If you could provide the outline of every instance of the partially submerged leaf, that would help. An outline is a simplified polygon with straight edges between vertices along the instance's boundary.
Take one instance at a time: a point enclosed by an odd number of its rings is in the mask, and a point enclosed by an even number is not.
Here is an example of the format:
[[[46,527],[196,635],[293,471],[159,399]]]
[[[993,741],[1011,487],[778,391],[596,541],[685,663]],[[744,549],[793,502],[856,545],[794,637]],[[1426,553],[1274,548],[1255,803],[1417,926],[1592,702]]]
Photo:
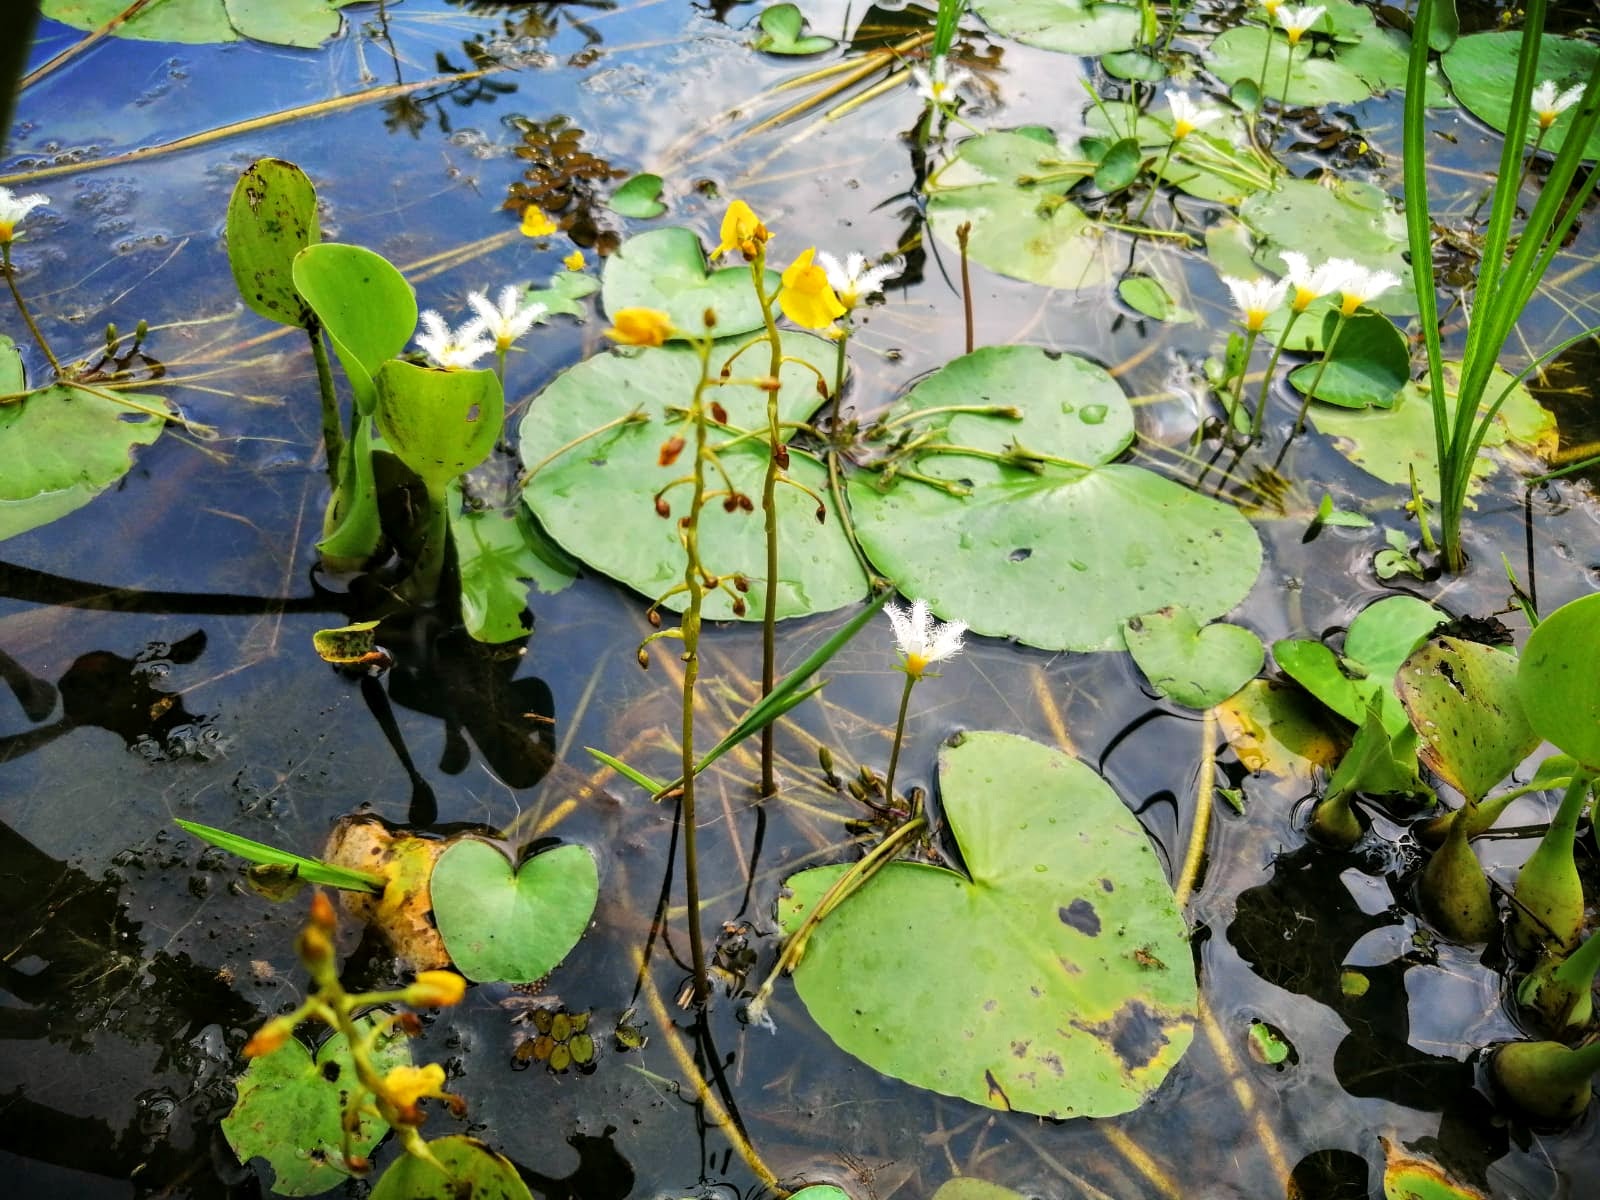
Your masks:
[[[324,862],[382,876],[388,881],[379,896],[341,892],[341,903],[354,918],[374,928],[398,959],[416,971],[449,967],[450,958],[434,924],[429,881],[435,862],[448,844],[438,839],[425,839],[394,831],[375,816],[346,816],[336,824],[322,855]]]
[[[1343,752],[1345,743],[1327,728],[1315,703],[1300,689],[1274,681],[1255,679],[1216,708],[1220,725],[1234,753],[1249,772],[1296,780],[1303,785],[1310,782],[1316,767],[1332,769]]]
[[[812,55],[830,49],[836,44],[833,39],[815,34],[807,35],[803,33],[806,21],[799,7],[792,3],[780,3],[764,8],[759,19],[761,33],[752,44],[756,50],[772,54],[796,56]]]
[[[354,623],[346,626],[313,631],[312,637],[313,646],[320,658],[332,665],[345,666],[369,662],[376,649],[376,631],[380,622],[375,620]]]
[[[547,596],[561,591],[577,577],[570,560],[538,531],[527,508],[517,501],[508,507],[466,508],[459,502],[456,485],[452,485],[447,512],[460,575],[462,619],[471,637],[487,643],[510,642],[526,635],[532,627],[524,621],[530,584]]]
[[[587,320],[587,306],[579,302],[600,290],[600,281],[595,277],[580,271],[563,270],[552,275],[549,281],[549,287],[544,289],[529,289],[524,296],[524,303],[536,303],[544,305],[548,315],[561,314],[571,315],[582,322]]]
[[[1118,291],[1124,302],[1141,313],[1156,320],[1178,324],[1194,322],[1197,318],[1196,314],[1175,299],[1164,282],[1154,276],[1138,275],[1126,277],[1119,282]]]
[[[976,1104],[1055,1117],[1115,1115],[1142,1104],[1182,1056],[1193,1036],[1197,993],[1187,931],[1146,833],[1111,788],[1084,763],[1013,734],[971,733],[939,755],[942,812],[969,874],[907,861],[890,863],[816,927],[793,980],[812,1017],[840,1047],[887,1074]],[[791,894],[779,903],[779,920],[790,935],[846,867],[805,870],[785,881]]]
[[[1538,746],[1541,739],[1528,723],[1516,689],[1517,657],[1494,647],[1442,635],[1427,642],[1404,661],[1395,677],[1395,687],[1420,738],[1423,763],[1469,799],[1481,800]]]
[[[659,199],[664,182],[658,174],[641,173],[627,180],[614,191],[608,201],[608,206],[620,215],[640,219],[649,219],[660,215],[666,211],[666,206]]]
[[[1386,1159],[1383,1181],[1383,1200],[1488,1200],[1481,1191],[1455,1180],[1435,1162],[1405,1154],[1394,1142],[1380,1138]]]
[[[1226,700],[1260,671],[1264,661],[1264,647],[1253,632],[1240,626],[1216,623],[1202,628],[1187,608],[1170,607],[1129,619],[1124,630],[1129,651],[1152,686],[1163,695],[1190,708],[1207,709]]]

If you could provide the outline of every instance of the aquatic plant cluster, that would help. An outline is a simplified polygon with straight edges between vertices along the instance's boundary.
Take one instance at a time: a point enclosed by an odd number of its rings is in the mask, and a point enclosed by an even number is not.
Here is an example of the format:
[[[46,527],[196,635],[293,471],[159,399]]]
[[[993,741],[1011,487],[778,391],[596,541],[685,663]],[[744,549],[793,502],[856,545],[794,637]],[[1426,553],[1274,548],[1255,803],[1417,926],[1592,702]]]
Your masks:
[[[508,194],[503,246],[567,251],[543,287],[501,277],[419,310],[427,271],[322,234],[328,208],[300,165],[263,156],[240,171],[224,217],[228,265],[245,308],[293,334],[313,376],[326,497],[315,545],[320,575],[349,588],[348,619],[305,646],[394,726],[382,688],[425,654],[395,634],[430,622],[517,656],[542,605],[584,571],[635,596],[644,626],[627,659],[670,680],[672,737],[588,750],[595,771],[559,807],[447,827],[399,737],[385,727],[417,789],[405,825],[347,811],[324,848],[294,850],[182,817],[181,831],[240,860],[251,890],[311,907],[294,945],[309,987],[245,1039],[222,1137],[279,1195],[318,1195],[375,1171],[372,1197],[531,1196],[528,1169],[466,1131],[426,1136],[430,1112],[464,1121],[475,1099],[444,1062],[415,1062],[410,1041],[481,993],[527,1010],[512,1062],[577,1080],[655,1040],[671,1054],[670,1084],[765,1195],[834,1200],[853,1194],[805,1164],[774,1170],[705,1031],[719,1009],[746,1034],[791,1038],[789,991],[827,1040],[883,1076],[1009,1120],[1111,1118],[1172,1102],[1191,1045],[1228,1043],[1205,999],[1206,884],[1227,874],[1218,799],[1254,822],[1245,777],[1304,783],[1309,796],[1284,823],[1311,861],[1402,863],[1418,935],[1488,955],[1523,1037],[1471,1047],[1498,1118],[1559,1141],[1590,1106],[1600,1061],[1594,1009],[1600,942],[1591,911],[1600,740],[1600,594],[1544,606],[1503,557],[1507,609],[1487,611],[1499,578],[1469,510],[1495,486],[1524,492],[1591,465],[1581,454],[1551,470],[1557,420],[1528,386],[1600,324],[1549,341],[1524,327],[1600,179],[1600,43],[1550,32],[1547,0],[1497,30],[1463,33],[1453,0],[1419,0],[1413,15],[1345,0],[1303,6],[1035,0],[944,0],[912,26],[840,47],[788,3],[763,10],[750,54],[833,57],[782,86],[817,89],[745,135],[835,120],[896,90],[915,93],[913,234],[894,246],[812,245],[800,218],[706,186],[708,227],[656,226],[672,176],[615,171],[558,118],[524,144],[535,166]],[[148,324],[86,359],[59,355],[27,261],[54,196],[0,185],[0,267],[27,338],[0,337],[1,539],[22,536],[97,502],[175,434],[206,447],[225,432],[186,416]],[[1162,844],[1063,727],[1055,745],[954,721],[927,788],[905,784],[914,706],[976,641],[1062,654],[1127,656],[1150,700],[1201,730],[1201,751],[1171,846]],[[975,268],[1063,293],[1112,293],[1126,317],[1165,326],[1196,323],[1169,256],[1202,248],[1235,312],[1181,371],[1182,431],[1157,433],[1116,369],[1022,336],[990,346]],[[624,906],[606,893],[612,848],[565,836],[562,817],[606,789],[671,815],[668,875],[655,911],[626,937],[634,990],[613,1020],[561,1001],[573,954]],[[1305,542],[1337,529],[1375,543],[1359,567],[1377,597],[1334,634],[1278,637],[1226,620],[1263,583],[1264,531],[1309,514]],[[752,917],[702,871],[711,799],[728,811],[806,809],[848,835],[786,859],[773,907]],[[870,327],[943,247],[966,347],[895,396],[872,388]],[[976,41],[989,33],[1095,64],[1079,132],[983,126],[999,85]],[[1403,194],[1307,166],[1295,139],[1319,111],[1403,89]],[[1459,104],[1505,136],[1492,183],[1460,230],[1444,230],[1430,210],[1428,114]],[[897,653],[899,707],[849,769],[824,721],[827,679],[871,640]],[[510,372],[547,324],[602,309],[606,346],[517,396]],[[1482,1196],[1476,1180],[1383,1141],[1385,1195]],[[1311,440],[1366,473],[1357,512],[1295,480]],[[332,893],[384,958],[377,987],[348,984]],[[1514,808],[1536,846],[1514,867],[1479,857]],[[943,1200],[1001,1200],[1023,1194],[957,1170]],[[213,39],[290,35],[228,4]],[[1159,1196],[1184,1193],[1131,1142],[1118,1150]],[[786,622],[842,610],[846,618],[796,652]],[[1294,1047],[1255,1020],[1251,1053],[1280,1068]],[[1266,1150],[1288,1195],[1315,1191],[1271,1138]],[[613,244],[591,232],[600,196],[633,230]],[[312,46],[340,27],[332,3],[316,4]],[[138,6],[99,19],[100,34],[138,29]],[[678,957],[677,995],[656,982],[662,946]],[[1369,984],[1352,966],[1338,984],[1353,1003]],[[550,172],[577,161],[569,192]]]

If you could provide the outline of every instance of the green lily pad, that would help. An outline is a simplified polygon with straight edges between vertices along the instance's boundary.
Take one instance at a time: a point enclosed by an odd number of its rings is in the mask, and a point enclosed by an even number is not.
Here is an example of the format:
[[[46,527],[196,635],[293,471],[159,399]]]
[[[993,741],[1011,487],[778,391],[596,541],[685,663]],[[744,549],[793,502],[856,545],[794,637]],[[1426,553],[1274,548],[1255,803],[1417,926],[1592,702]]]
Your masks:
[[[1494,647],[1442,635],[1427,642],[1404,661],[1395,676],[1395,687],[1420,738],[1422,762],[1469,799],[1481,800],[1539,745],[1541,738],[1529,724],[1517,692],[1517,657]]]
[[[1127,277],[1120,281],[1118,287],[1119,294],[1125,303],[1139,312],[1156,320],[1177,324],[1190,323],[1197,319],[1196,314],[1176,300],[1162,281],[1152,276],[1140,275]]]
[[[1202,628],[1189,611],[1181,607],[1170,607],[1129,619],[1124,632],[1128,648],[1140,670],[1161,695],[1194,709],[1208,709],[1228,699],[1259,672],[1264,662],[1264,649],[1258,637],[1248,629],[1230,624],[1213,624]]]
[[[242,300],[259,315],[283,325],[306,327],[313,315],[294,285],[292,267],[296,254],[320,239],[315,189],[300,167],[283,160],[268,158],[255,161],[241,174],[230,199],[226,222],[229,264]]]
[[[1386,1139],[1379,1139],[1387,1157],[1383,1179],[1383,1200],[1489,1200],[1483,1192],[1454,1180],[1438,1165],[1430,1161],[1405,1155]]]
[[[742,264],[709,270],[698,236],[689,229],[673,227],[647,231],[626,240],[617,252],[607,258],[602,279],[602,302],[606,311],[613,314],[624,308],[643,307],[667,311],[676,327],[697,333],[704,328],[703,315],[708,309],[716,315],[715,332],[720,337],[734,336],[762,327],[764,321],[747,265]],[[775,293],[781,281],[776,273],[768,270],[765,284],[769,296]]]
[[[916,459],[916,471],[972,490],[963,496],[917,480],[898,478],[884,492],[881,478],[863,473],[850,479],[849,494],[858,536],[871,561],[905,593],[925,598],[939,617],[966,621],[975,631],[1053,649],[1121,649],[1126,619],[1164,606],[1182,604],[1200,621],[1223,615],[1248,592],[1259,569],[1261,550],[1254,530],[1236,508],[1205,497],[1144,468],[1112,462],[1133,440],[1133,412],[1116,381],[1087,360],[1024,346],[990,347],[956,359],[918,385],[885,415],[891,421],[951,405],[1014,404],[1025,414],[1019,421],[991,415],[942,413],[933,420],[938,442],[1032,462],[1036,471],[967,455],[924,453]]]
[[[994,1183],[968,1176],[961,1176],[945,1181],[934,1194],[933,1200],[1027,1200],[1022,1194]]]
[[[100,393],[60,383],[35,392],[20,401],[0,406],[0,461],[7,463],[0,475],[0,541],[39,527],[79,509],[126,475],[132,467],[134,448],[153,443],[161,434],[166,421],[126,407]],[[0,334],[0,394],[23,391],[21,359],[11,340]],[[140,390],[133,398],[144,407],[161,410],[161,397]]]
[[[973,10],[997,33],[1032,46],[1074,55],[1095,55],[1130,49],[1140,37],[1140,19],[1137,7],[1116,3],[1102,3],[1095,0],[974,0]]]
[[[1295,1054],[1294,1048],[1281,1031],[1263,1021],[1253,1020],[1248,1027],[1247,1042],[1252,1057],[1263,1064],[1278,1066],[1290,1061]]]
[[[608,207],[623,216],[641,219],[649,219],[660,215],[666,211],[666,205],[659,200],[663,186],[663,180],[659,175],[644,173],[632,177],[618,187],[608,200]]]
[[[573,316],[583,323],[587,317],[587,306],[579,302],[584,298],[600,290],[600,282],[596,277],[579,271],[564,270],[551,275],[548,289],[528,289],[524,299],[524,303],[539,303],[544,305],[548,315],[562,313]]]
[[[849,1194],[842,1189],[834,1185],[811,1185],[791,1194],[788,1200],[850,1200]]]
[[[1600,681],[1593,667],[1600,658],[1600,592],[1569,602],[1547,616],[1532,633],[1523,651],[1518,670],[1518,687],[1524,711],[1535,732],[1591,771],[1600,770]]]
[[[825,36],[803,33],[806,21],[799,7],[792,3],[781,3],[764,8],[759,19],[760,33],[752,44],[756,50],[777,55],[800,56],[816,54],[832,48],[837,42]]]
[[[444,1170],[411,1154],[401,1154],[389,1166],[370,1193],[370,1200],[460,1200],[463,1196],[476,1200],[532,1200],[532,1196],[513,1163],[476,1139],[461,1135],[449,1135],[427,1141],[428,1149]]]
[[[358,0],[158,0],[112,31],[112,36],[140,40],[189,44],[223,43],[247,39],[288,46],[313,49],[339,32],[340,24],[339,9]],[[127,0],[42,0],[42,14],[78,29],[96,30],[118,16],[128,7]]]
[[[1197,991],[1186,928],[1146,833],[1111,788],[1084,763],[1013,734],[973,732],[939,754],[941,809],[969,873],[909,862],[890,863],[816,927],[793,978],[809,1013],[839,1046],[887,1075],[976,1104],[1055,1117],[1115,1115],[1142,1105],[1183,1055],[1193,1036]],[[831,866],[801,872],[785,881],[790,895],[779,902],[779,920],[788,935],[847,867]]]
[[[1247,78],[1261,85],[1263,95],[1276,102],[1285,99],[1285,56],[1292,53],[1286,35],[1257,25],[1238,25],[1224,31],[1209,44],[1206,65],[1229,86]],[[1287,103],[1292,106],[1317,106],[1333,103],[1353,103],[1369,98],[1375,89],[1362,77],[1334,57],[1329,57],[1308,38],[1293,48],[1288,74]],[[1264,81],[1259,78],[1264,57],[1267,64]]]
[[[1093,172],[1092,164],[1067,163],[1062,151],[1054,143],[1011,131],[980,135],[962,143],[955,157],[928,184],[927,224],[941,243],[959,251],[956,229],[970,221],[969,259],[1003,275],[1052,287],[1072,289],[1096,286],[1111,277],[1113,266],[1103,229],[1064,196],[1068,190]]]
[[[598,898],[598,873],[593,855],[582,845],[565,844],[536,855],[517,868],[500,848],[483,840],[461,837],[442,854],[434,868],[430,885],[434,916],[442,940],[458,970],[473,981],[534,982],[549,974],[570,952],[587,928]]]
[[[1313,181],[1291,179],[1281,181],[1277,190],[1253,194],[1239,207],[1240,218],[1263,242],[1255,261],[1278,276],[1285,273],[1282,250],[1299,251],[1314,265],[1334,256],[1352,259],[1370,270],[1388,270],[1404,282],[1377,297],[1369,307],[1389,314],[1408,314],[1417,311],[1409,266],[1405,258],[1407,242],[1405,219],[1395,202],[1379,188],[1358,180],[1335,181],[1330,187]]]
[[[528,511],[520,503],[504,508],[466,509],[460,504],[458,485],[452,485],[447,512],[460,575],[462,619],[470,635],[481,642],[496,643],[516,640],[531,631],[523,621],[530,583],[546,596],[562,591],[576,576],[570,561],[537,530]]]
[[[504,411],[503,392],[493,370],[448,370],[418,366],[392,358],[381,366],[373,378],[377,393],[376,420],[388,448],[424,481],[430,491],[442,493],[449,482],[482,463],[501,434]]]
[[[1314,409],[1312,420],[1319,431],[1335,439],[1335,446],[1347,459],[1384,482],[1408,488],[1413,468],[1423,496],[1437,503],[1439,495],[1433,416],[1424,386],[1413,382],[1402,389],[1389,410],[1345,411],[1333,408]],[[1512,376],[1497,367],[1492,373],[1483,409],[1511,385],[1511,392],[1496,415],[1483,442],[1483,449],[1514,450],[1540,457],[1554,450],[1558,437],[1554,416],[1534,399],[1522,384],[1512,385]],[[1473,466],[1468,492],[1469,498],[1481,489],[1483,480],[1502,465],[1499,459],[1481,453]],[[1459,363],[1444,363],[1446,388],[1452,405],[1459,374]]]
[[[1440,61],[1459,100],[1470,112],[1501,133],[1506,133],[1523,34],[1519,32],[1481,32],[1459,38]],[[1546,34],[1540,43],[1535,81],[1552,80],[1562,89],[1585,82],[1593,69],[1600,47],[1589,41]],[[1559,152],[1578,109],[1576,105],[1557,117],[1543,141],[1544,150]],[[1584,158],[1600,158],[1600,129],[1590,137]],[[1537,136],[1537,122],[1530,118],[1525,135],[1530,142]]]
[[[1378,313],[1360,312],[1347,319],[1334,344],[1333,354],[1320,362],[1306,363],[1289,374],[1290,383],[1303,394],[1316,386],[1315,400],[1347,409],[1390,408],[1399,392],[1410,380],[1411,361],[1408,340],[1391,319]],[[1327,321],[1337,321],[1337,316],[1329,313],[1321,341],[1326,346],[1333,335]]]
[[[255,1058],[237,1082],[237,1100],[221,1124],[222,1132],[240,1161],[265,1158],[274,1172],[272,1191],[285,1196],[320,1195],[351,1176],[343,1167],[341,1122],[342,1100],[356,1074],[343,1034],[333,1034],[313,1053],[295,1037],[272,1053]],[[379,1037],[371,1057],[378,1073],[413,1062],[407,1037],[394,1030]],[[353,1143],[354,1152],[368,1156],[389,1127],[372,1112],[362,1115]],[[376,1022],[371,1016],[357,1020],[357,1029],[365,1033]]]
[[[674,486],[665,496],[671,516],[663,520],[655,506],[655,494],[690,471],[689,450],[671,466],[660,465],[661,448],[672,436],[692,441],[693,430],[683,414],[698,377],[698,361],[691,348],[671,346],[595,356],[559,375],[530,407],[520,426],[520,454],[529,468],[561,448],[639,409],[649,422],[620,425],[578,444],[536,472],[527,482],[523,496],[549,536],[569,554],[655,600],[683,580],[684,554],[676,521],[689,511],[688,485]],[[869,588],[833,508],[823,467],[796,449],[787,474],[824,498],[826,521],[818,524],[816,501],[796,487],[780,486],[776,494],[781,546],[777,609],[779,618],[832,610],[863,598]],[[741,572],[750,582],[744,618],[760,619],[765,602],[765,534],[759,502],[767,462],[765,396],[750,386],[716,388],[711,397],[724,406],[731,428],[764,432],[724,448],[718,456],[736,488],[753,501],[754,511],[725,512],[721,497],[702,512],[700,544],[704,566],[725,578]],[[780,371],[779,410],[784,422],[807,420],[819,404],[816,373],[789,362]],[[831,379],[837,351],[832,344],[806,334],[783,333],[784,355],[803,360]],[[734,616],[732,598],[720,588],[706,595],[705,616],[719,621]],[[758,346],[742,355],[735,369],[755,375],[766,370],[767,352]],[[719,343],[712,353],[712,378],[743,339]],[[729,441],[736,435],[722,430],[711,437],[713,446]],[[680,612],[688,597],[679,593],[665,603]]]

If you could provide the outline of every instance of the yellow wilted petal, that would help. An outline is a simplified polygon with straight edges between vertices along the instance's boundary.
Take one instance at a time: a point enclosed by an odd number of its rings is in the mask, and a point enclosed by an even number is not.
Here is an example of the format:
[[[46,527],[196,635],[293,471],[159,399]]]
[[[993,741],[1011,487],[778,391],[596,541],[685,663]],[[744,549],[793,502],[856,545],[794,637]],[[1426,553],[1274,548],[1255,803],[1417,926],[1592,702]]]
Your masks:
[[[664,311],[641,307],[620,309],[613,317],[614,325],[605,331],[605,336],[622,345],[661,346],[673,331],[671,317]]]
[[[563,258],[562,262],[566,269],[574,272],[582,270],[585,265],[585,258],[581,250],[575,250]]]

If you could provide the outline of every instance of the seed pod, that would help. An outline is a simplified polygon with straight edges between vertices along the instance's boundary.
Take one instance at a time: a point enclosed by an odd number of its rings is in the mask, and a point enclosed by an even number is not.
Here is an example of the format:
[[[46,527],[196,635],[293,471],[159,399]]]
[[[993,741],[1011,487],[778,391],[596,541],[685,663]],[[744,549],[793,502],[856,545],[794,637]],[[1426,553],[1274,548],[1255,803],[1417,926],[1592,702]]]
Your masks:
[[[662,467],[671,466],[678,458],[685,445],[685,440],[679,436],[673,436],[661,445],[657,464]]]
[[[671,515],[671,508],[664,496],[658,495],[655,499],[655,510],[658,516],[662,518],[669,518]]]
[[[710,412],[713,419],[720,424],[726,424],[728,421],[728,415],[726,409],[718,402],[713,400],[710,405]]]
[[[787,470],[790,464],[790,458],[788,445],[780,443],[773,449],[773,456],[779,468]]]

